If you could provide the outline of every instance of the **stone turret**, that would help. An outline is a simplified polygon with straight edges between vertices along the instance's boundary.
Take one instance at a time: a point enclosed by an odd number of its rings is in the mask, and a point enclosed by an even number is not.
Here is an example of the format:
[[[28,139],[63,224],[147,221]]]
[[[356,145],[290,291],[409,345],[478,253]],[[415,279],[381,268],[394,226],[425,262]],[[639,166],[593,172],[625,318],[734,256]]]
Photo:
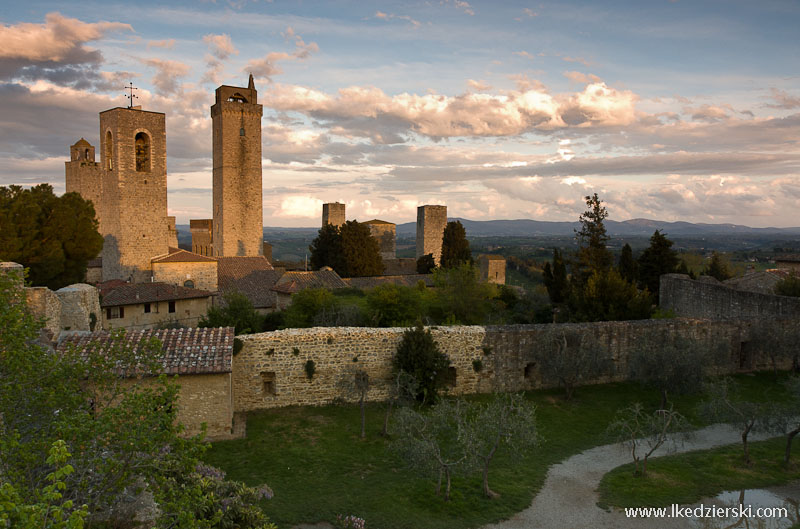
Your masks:
[[[334,203],[329,203],[323,204],[322,215],[322,226],[329,224],[336,226],[342,226],[346,220],[345,212],[346,204],[336,202]]]
[[[440,263],[443,237],[444,230],[447,223],[447,207],[442,205],[425,205],[417,207],[416,243],[416,259],[428,254],[432,254],[437,267]]]

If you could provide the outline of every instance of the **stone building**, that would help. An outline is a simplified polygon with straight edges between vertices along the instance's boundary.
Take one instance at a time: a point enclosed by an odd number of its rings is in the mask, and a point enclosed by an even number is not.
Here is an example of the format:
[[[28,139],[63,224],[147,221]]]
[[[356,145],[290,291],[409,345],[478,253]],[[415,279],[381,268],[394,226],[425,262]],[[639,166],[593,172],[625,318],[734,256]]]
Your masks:
[[[796,272],[800,272],[800,254],[793,254],[789,255],[776,256],[775,260],[776,266],[780,269],[793,270]]]
[[[204,256],[213,256],[213,219],[190,219],[190,228],[192,240],[192,252]]]
[[[216,89],[215,103],[211,108],[213,139],[213,246],[215,256],[261,256],[263,251],[261,126],[262,106],[257,103],[257,94],[251,74],[247,88],[223,85]]]
[[[392,223],[376,219],[364,222],[369,227],[371,235],[379,242],[381,256],[383,260],[394,259],[396,254],[396,225]]]
[[[139,107],[115,108],[100,112],[101,162],[95,162],[95,148],[82,138],[70,148],[70,160],[65,164],[66,192],[79,192],[83,198],[93,202],[99,223],[99,229],[104,238],[102,254],[103,280],[118,278],[138,282],[150,280],[150,258],[167,252],[170,236],[167,213],[166,144],[165,117],[163,113],[144,111]]]
[[[231,369],[234,340],[234,329],[230,328],[173,329],[127,331],[122,346],[134,350],[154,337],[162,342],[163,355],[162,359],[163,373],[171,376],[178,375],[180,387],[177,402],[177,421],[185,426],[185,435],[190,436],[198,434],[202,431],[202,424],[206,424],[208,440],[228,439],[234,436],[234,417]],[[103,331],[66,335],[58,343],[57,350],[63,353],[74,347],[79,351],[106,350],[113,346],[110,333]],[[154,377],[141,377],[137,380],[129,373],[125,373],[130,383],[148,384]]]
[[[327,203],[322,205],[322,226],[329,224],[340,227],[345,224],[346,218],[345,212],[346,204],[336,202],[334,203]]]
[[[150,260],[153,274],[153,281],[214,292],[218,286],[218,261],[213,258],[176,248],[171,248],[167,255],[157,257]]]
[[[212,306],[212,292],[163,283],[150,282],[152,283],[126,284],[115,288],[103,296],[101,304],[103,329],[108,330],[119,328],[132,329],[151,329],[167,325],[174,325],[182,327],[196,327]]]
[[[416,244],[416,259],[431,253],[437,266],[440,265],[443,235],[447,222],[447,207],[442,205],[425,205],[417,207]]]
[[[275,293],[270,290],[284,272],[275,270],[266,258],[260,257],[227,257],[217,258],[218,264],[218,288],[223,297],[227,294],[235,292],[243,294],[248,298],[259,313],[264,314],[275,311],[277,302]]]
[[[480,255],[478,259],[481,280],[487,282],[501,285],[505,284],[506,274],[506,260],[502,256],[496,255],[487,255]]]
[[[331,290],[341,288],[348,288],[349,286],[336,272],[329,267],[324,267],[317,271],[294,271],[286,272],[282,275],[271,289],[276,295],[276,306],[278,310],[285,310],[291,303],[291,297],[295,294],[303,290],[310,288],[325,288]]]

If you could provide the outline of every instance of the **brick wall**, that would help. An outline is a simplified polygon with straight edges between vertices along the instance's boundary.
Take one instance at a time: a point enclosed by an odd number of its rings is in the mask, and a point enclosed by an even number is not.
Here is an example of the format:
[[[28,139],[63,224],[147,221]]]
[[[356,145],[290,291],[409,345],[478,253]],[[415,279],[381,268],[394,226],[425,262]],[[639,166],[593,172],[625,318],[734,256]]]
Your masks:
[[[152,264],[153,280],[156,282],[162,282],[175,285],[184,286],[185,281],[190,280],[194,282],[194,288],[203,290],[216,291],[218,287],[217,280],[217,262],[168,262],[160,263],[156,262]]]

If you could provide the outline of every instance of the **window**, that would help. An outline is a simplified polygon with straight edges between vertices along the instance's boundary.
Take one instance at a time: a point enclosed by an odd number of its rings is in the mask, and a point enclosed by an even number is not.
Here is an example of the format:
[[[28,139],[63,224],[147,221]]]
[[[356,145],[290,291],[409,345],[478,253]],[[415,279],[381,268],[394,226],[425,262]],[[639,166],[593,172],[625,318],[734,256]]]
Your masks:
[[[149,137],[146,133],[140,132],[135,135],[135,147],[136,169],[137,172],[150,172],[150,142]]]
[[[150,313],[151,311],[151,304],[149,303],[145,303],[144,306],[144,313]]]
[[[124,307],[111,307],[107,308],[106,316],[108,320],[113,319],[124,318]]]
[[[90,151],[87,147],[84,152],[84,158],[85,160],[89,160],[90,158]]]
[[[168,312],[171,313],[175,313],[176,311],[176,302],[174,301],[169,301],[168,304]]]
[[[446,372],[443,375],[443,380],[444,384],[450,387],[455,387],[457,380],[457,369],[454,367],[448,367]]]
[[[276,386],[275,376],[275,372],[261,372],[260,374],[262,385],[262,394],[267,395],[277,395]]]
[[[536,364],[532,362],[533,363],[527,363],[524,369],[524,378],[526,379],[530,379],[534,376],[535,368]]]
[[[195,288],[195,285],[193,281],[191,280],[186,280],[183,285],[184,287],[189,288]]]
[[[107,170],[113,170],[113,139],[112,135],[109,130],[106,135],[105,150],[105,164]]]

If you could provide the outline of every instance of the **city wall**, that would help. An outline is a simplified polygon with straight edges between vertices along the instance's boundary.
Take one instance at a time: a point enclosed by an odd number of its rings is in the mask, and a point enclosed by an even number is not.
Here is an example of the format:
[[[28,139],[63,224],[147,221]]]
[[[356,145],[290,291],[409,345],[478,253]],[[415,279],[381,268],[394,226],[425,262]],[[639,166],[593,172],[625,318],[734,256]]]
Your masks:
[[[596,345],[615,365],[615,375],[592,381],[597,383],[625,379],[629,355],[640,348],[656,347],[678,337],[689,338],[700,342],[705,348],[722,347],[729,361],[719,369],[722,373],[769,367],[766,355],[750,342],[751,323],[739,321],[717,321],[676,318],[677,319],[595,323],[498,326],[459,326],[431,328],[432,336],[452,362],[450,394],[458,394],[524,390],[555,386],[558,381],[542,379],[536,364],[536,354],[555,350],[555,340],[563,336]],[[352,375],[357,368],[366,370],[370,378],[369,401],[384,400],[388,395],[391,382],[391,361],[405,328],[314,328],[287,330],[240,336],[244,347],[232,358],[234,409],[238,412],[293,405],[324,405],[337,398],[352,400],[341,388],[341,380]],[[309,380],[304,367],[308,360],[314,361],[315,373]],[[787,327],[795,325],[795,321],[785,321]]]
[[[693,318],[726,319],[768,319],[800,316],[800,298],[796,298],[736,290],[717,282],[698,280],[691,280],[688,276],[680,274],[669,274],[661,276],[660,284],[660,305],[663,309],[672,310],[677,316]]]

